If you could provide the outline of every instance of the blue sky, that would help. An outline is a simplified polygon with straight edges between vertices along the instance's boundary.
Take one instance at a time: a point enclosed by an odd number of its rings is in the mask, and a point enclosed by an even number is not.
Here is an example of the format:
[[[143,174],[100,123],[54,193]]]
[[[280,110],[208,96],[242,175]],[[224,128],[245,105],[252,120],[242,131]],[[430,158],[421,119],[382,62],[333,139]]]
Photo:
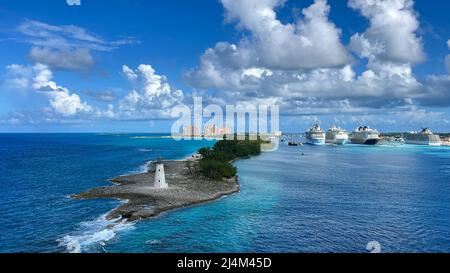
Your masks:
[[[25,1],[0,1],[0,132],[77,132],[100,131],[167,132],[171,127],[170,109],[179,103],[190,104],[194,95],[201,95],[205,103],[226,104],[279,104],[282,113],[281,126],[282,131],[303,131],[316,120],[327,126],[336,123],[350,130],[362,123],[386,131],[408,130],[423,126],[430,126],[437,131],[450,131],[450,22],[446,13],[450,8],[448,1],[389,0],[376,2],[365,0],[286,0],[236,1],[226,0],[167,1],[119,0],[109,1],[81,0],[81,5],[68,5],[67,0]]]

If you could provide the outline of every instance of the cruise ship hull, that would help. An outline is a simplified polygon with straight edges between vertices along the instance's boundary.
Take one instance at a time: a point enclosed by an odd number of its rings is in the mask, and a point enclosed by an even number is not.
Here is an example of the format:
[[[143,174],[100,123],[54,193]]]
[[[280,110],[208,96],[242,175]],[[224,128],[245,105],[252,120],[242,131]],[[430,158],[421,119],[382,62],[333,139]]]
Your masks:
[[[328,139],[327,138],[326,143],[330,144],[339,145],[343,145],[347,144],[349,140],[347,139]]]
[[[405,142],[406,144],[419,145],[436,146],[441,146],[441,143],[439,142],[431,142],[428,140],[407,140],[406,138]]]
[[[306,138],[306,143],[310,145],[324,145],[325,143],[325,139],[319,138]]]
[[[352,139],[352,143],[354,144],[369,145],[375,145],[379,143],[380,141],[380,139]]]

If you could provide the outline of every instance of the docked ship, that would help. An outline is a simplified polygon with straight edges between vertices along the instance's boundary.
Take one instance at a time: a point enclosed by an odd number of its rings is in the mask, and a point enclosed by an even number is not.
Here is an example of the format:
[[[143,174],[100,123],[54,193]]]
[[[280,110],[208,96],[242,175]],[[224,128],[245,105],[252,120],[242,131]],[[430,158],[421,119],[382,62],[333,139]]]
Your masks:
[[[369,128],[368,126],[360,126],[353,132],[351,138],[351,142],[354,144],[375,145],[380,141],[379,133],[377,130]]]
[[[323,130],[321,128],[319,124],[315,124],[310,128],[309,128],[307,132],[305,134],[306,142],[307,144],[316,145],[324,145],[325,143],[325,134]]]
[[[424,145],[439,146],[441,145],[441,140],[439,136],[440,135],[433,134],[433,132],[428,128],[421,128],[423,129],[419,132],[409,132],[404,134],[404,139],[406,144]]]
[[[334,126],[332,126],[327,132],[325,142],[331,144],[341,145],[345,145],[349,140],[349,135],[347,131],[338,127]]]

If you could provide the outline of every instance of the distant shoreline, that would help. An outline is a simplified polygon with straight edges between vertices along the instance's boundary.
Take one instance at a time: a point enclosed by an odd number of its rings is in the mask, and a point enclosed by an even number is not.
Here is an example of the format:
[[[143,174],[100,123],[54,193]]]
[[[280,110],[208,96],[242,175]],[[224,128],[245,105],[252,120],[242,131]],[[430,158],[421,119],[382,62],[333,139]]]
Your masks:
[[[167,136],[131,136],[128,138],[135,139],[156,139],[164,138],[168,139],[166,138],[171,138],[173,137],[169,135]]]

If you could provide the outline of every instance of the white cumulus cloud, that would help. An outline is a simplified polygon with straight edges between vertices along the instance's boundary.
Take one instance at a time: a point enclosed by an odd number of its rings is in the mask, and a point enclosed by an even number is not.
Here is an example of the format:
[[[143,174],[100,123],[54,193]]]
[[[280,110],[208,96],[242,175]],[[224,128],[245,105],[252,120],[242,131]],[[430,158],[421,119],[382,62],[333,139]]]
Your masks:
[[[41,93],[48,97],[50,105],[54,112],[63,116],[66,117],[74,116],[78,114],[84,114],[92,112],[93,108],[85,102],[82,102],[80,97],[77,93],[72,93],[66,88],[57,84],[53,79],[53,73],[46,65],[38,63],[32,66],[26,66],[14,64],[7,66],[8,73],[11,77],[8,81],[9,84],[16,84],[15,88],[26,89],[32,89]]]
[[[301,11],[303,16],[292,23],[283,23],[277,19],[276,7],[281,7],[285,2],[281,0],[247,1],[222,0],[228,22],[237,22],[238,28],[250,32],[237,45],[230,42],[218,42],[214,48],[208,48],[200,58],[199,66],[186,72],[183,77],[193,87],[214,91],[215,101],[220,98],[225,101],[265,99],[275,99],[280,102],[285,113],[317,113],[378,111],[382,109],[399,108],[415,103],[434,103],[438,101],[429,98],[440,97],[440,103],[450,103],[449,94],[433,91],[426,86],[431,80],[420,82],[413,73],[413,66],[425,59],[421,37],[418,35],[419,19],[412,0],[387,0],[383,1],[363,0],[349,0],[348,5],[366,18],[369,24],[366,30],[352,36],[348,47],[363,61],[368,60],[364,71],[357,73],[353,67],[353,62],[348,56],[346,48],[340,41],[340,29],[327,18],[331,8],[325,0],[318,0]]]
[[[76,119],[85,118],[91,120],[102,118],[121,120],[146,120],[166,118],[170,118],[170,115],[172,107],[183,102],[185,96],[182,90],[174,88],[168,83],[167,78],[163,75],[158,75],[151,65],[143,64],[139,65],[135,70],[125,65],[122,68],[122,72],[129,81],[133,88],[128,94],[118,100],[116,94],[111,91],[85,91],[84,94],[98,101],[109,103],[105,109],[98,106],[94,107],[82,99],[78,94],[59,84],[53,80],[53,71],[46,65],[38,63],[34,65],[26,65],[13,64],[6,67],[7,72],[6,74],[7,78],[2,86],[23,91],[32,90],[48,99],[49,107],[41,109],[40,118],[47,120],[57,121],[61,118],[67,118]],[[19,115],[15,115],[15,120]],[[118,101],[114,104],[111,102]]]
[[[354,35],[351,39],[351,48],[362,57],[369,58],[369,62],[375,60],[379,62],[408,63],[412,64],[420,62],[425,59],[425,55],[423,51],[422,40],[416,33],[419,27],[419,23],[416,12],[413,10],[414,0],[388,0],[384,1],[362,0],[349,0],[348,4],[352,8],[358,11],[369,20],[370,24],[369,28],[363,33]]]
[[[271,69],[305,69],[320,67],[336,67],[343,66],[349,62],[349,56],[345,48],[340,41],[341,32],[328,18],[330,7],[325,0],[316,0],[313,4],[302,11],[304,17],[291,23],[284,24],[277,19],[275,8],[281,5],[286,1],[274,0],[221,0],[226,12],[228,21],[238,20],[238,26],[251,32],[251,37],[242,41],[240,45],[244,52],[249,51],[258,57],[256,62],[261,66]]]
[[[122,99],[119,104],[119,109],[120,115],[124,118],[140,118],[144,119],[151,118],[167,117],[170,116],[171,107],[182,102],[184,96],[183,92],[170,86],[165,76],[156,74],[155,71],[151,65],[141,64],[135,70],[123,64],[122,71],[134,88],[131,92]]]
[[[184,76],[186,80],[194,86],[204,88],[208,87],[241,89],[254,88],[254,82],[255,74],[249,74],[249,71],[263,71],[270,75],[272,70],[307,70],[321,68],[343,67],[351,62],[351,58],[344,45],[340,41],[341,31],[328,18],[330,7],[325,0],[317,0],[311,5],[303,10],[303,17],[291,23],[283,23],[277,19],[276,8],[282,5],[286,1],[266,0],[221,0],[226,12],[226,17],[229,22],[237,21],[239,28],[251,33],[236,44],[225,42],[218,42],[214,48],[207,49],[201,57],[199,67],[188,71]]]
[[[47,94],[50,98],[50,106],[54,109],[56,113],[60,114],[66,117],[76,115],[82,113],[87,113],[92,112],[93,108],[85,102],[82,102],[79,95],[72,93],[66,88],[58,85],[56,82],[52,81],[53,76],[52,72],[46,65],[40,64],[36,64],[33,68],[35,75],[33,82],[33,88],[39,91],[47,91],[46,95]]]

